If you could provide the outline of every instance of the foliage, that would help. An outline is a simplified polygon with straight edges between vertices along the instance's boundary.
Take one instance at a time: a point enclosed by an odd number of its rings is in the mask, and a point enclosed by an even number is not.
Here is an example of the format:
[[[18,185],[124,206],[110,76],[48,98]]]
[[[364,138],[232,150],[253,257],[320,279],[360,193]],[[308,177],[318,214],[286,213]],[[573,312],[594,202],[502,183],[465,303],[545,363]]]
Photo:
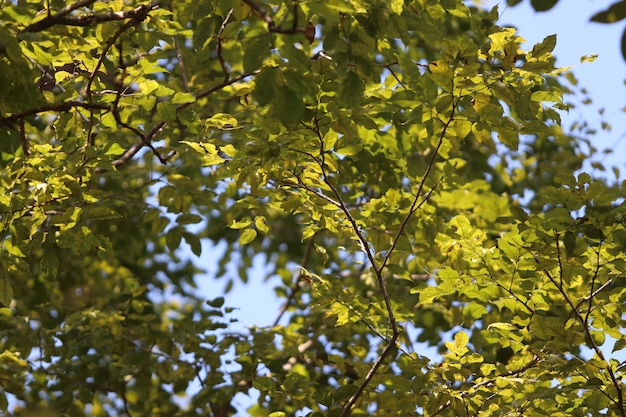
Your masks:
[[[599,23],[612,24],[622,20],[626,17],[626,1],[620,0],[612,4],[607,8],[594,14],[590,19],[590,21]],[[530,0],[531,5],[535,11],[540,12],[551,10],[558,2],[558,0]],[[623,32],[621,40],[621,48],[622,56],[626,61],[626,28]],[[507,4],[514,6],[520,3],[523,0],[507,0]]]
[[[3,87],[0,109],[2,256],[0,260],[0,410],[21,415],[232,416],[238,399],[249,396],[247,413],[252,416],[423,415],[427,416],[570,415],[625,415],[622,380],[625,365],[601,347],[608,336],[617,340],[614,351],[624,348],[623,318],[626,235],[624,185],[607,179],[583,124],[566,131],[559,121],[573,77],[554,67],[555,35],[523,52],[515,29],[497,26],[498,10],[485,11],[456,0],[298,0],[218,0],[211,2],[17,0],[0,8],[0,75]],[[225,278],[234,265],[242,282],[253,278],[252,259],[261,254],[282,283],[275,292],[286,301],[273,326],[236,334],[230,327],[237,316],[221,297],[205,301],[195,289],[195,278],[203,271],[186,253],[200,254],[208,242],[223,245],[218,275]],[[441,357],[425,357],[421,342],[439,349]],[[590,161],[599,179],[581,170]]]

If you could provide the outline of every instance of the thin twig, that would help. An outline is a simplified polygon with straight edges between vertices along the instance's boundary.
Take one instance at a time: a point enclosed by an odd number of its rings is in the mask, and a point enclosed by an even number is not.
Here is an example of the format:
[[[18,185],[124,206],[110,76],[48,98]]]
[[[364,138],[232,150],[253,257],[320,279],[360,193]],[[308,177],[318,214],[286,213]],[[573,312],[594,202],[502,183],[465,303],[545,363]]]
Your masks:
[[[178,38],[174,36],[174,42],[176,50],[176,54],[180,73],[181,75],[181,79],[185,91],[188,92],[190,91],[184,63],[182,52]]]
[[[98,72],[104,61],[110,49],[124,32],[133,26],[136,22],[129,20],[122,25],[109,39],[105,45],[96,64],[92,70],[87,80],[87,83],[85,87],[85,94],[87,98],[87,101],[90,105],[93,104],[93,98],[91,88]],[[90,114],[89,121],[89,125],[86,136],[84,149],[86,150],[89,145],[93,145],[92,141],[93,137],[94,121],[94,116],[93,109],[91,106],[89,109]]]
[[[357,390],[350,398],[344,407],[340,416],[343,417],[348,416],[353,406],[362,394],[364,390],[376,373],[381,365],[393,348],[395,348],[395,344],[398,337],[398,333],[395,333],[390,340],[367,373],[364,379],[357,389]]]
[[[545,269],[543,271],[548,278],[557,288],[571,309],[574,315],[583,327],[586,338],[596,354],[606,365],[606,370],[616,391],[617,397],[616,399],[607,396],[617,407],[621,416],[626,417],[626,410],[624,407],[622,387],[621,381],[617,379],[610,364],[606,359],[602,351],[596,342],[592,335],[588,321],[577,309],[573,302],[563,287],[563,273],[562,260],[558,233],[555,233],[555,239],[559,269],[561,275],[559,282]]]
[[[302,269],[300,269],[295,278],[290,289],[289,295],[287,299],[283,304],[272,326],[273,327],[277,326],[280,321],[282,317],[289,307],[294,300],[296,295],[300,288],[300,284],[302,281],[304,274]],[[308,239],[306,247],[302,258],[300,264],[301,268],[305,268],[310,258],[311,253],[314,246],[315,238],[319,232],[317,232]]]
[[[129,161],[145,146],[149,146],[153,139],[166,127],[168,123],[164,121],[160,121],[151,128],[148,132],[141,136],[140,140],[131,146],[117,159],[112,162],[112,165],[116,167],[123,165]],[[220,83],[196,95],[196,101],[187,103],[181,104],[174,109],[177,112],[189,107],[194,104],[198,100],[207,96],[225,87],[257,74],[260,71],[254,71],[249,73],[243,74]]]
[[[227,82],[230,77],[230,73],[227,65],[223,56],[223,52],[222,48],[224,39],[223,40],[222,35],[233,13],[232,7],[224,19],[221,25],[217,35],[216,46],[216,53],[221,67],[224,75],[224,79],[223,82]]]
[[[576,310],[578,310],[582,304],[586,302],[591,300],[608,287],[614,282],[613,278],[610,278],[610,279],[599,287],[589,295],[585,297],[582,298],[576,305]]]
[[[602,247],[602,240],[597,247],[597,252],[596,268],[593,275],[592,280],[590,287],[590,293],[593,294],[594,292],[595,283],[599,273],[601,257],[600,254]],[[593,297],[589,297],[587,311],[585,317],[585,324],[588,324],[589,322],[590,315],[593,309]]]
[[[379,287],[385,303],[392,333],[392,337],[374,363],[354,394],[349,399],[342,411],[339,417],[345,417],[349,415],[351,409],[373,377],[387,356],[395,346],[399,336],[399,332],[389,295],[384,280],[383,271],[405,228],[410,218],[428,199],[434,189],[434,187],[420,203],[419,201],[427,179],[433,167],[446,132],[453,120],[454,113],[458,104],[458,101],[453,104],[451,113],[449,118],[444,125],[437,144],[411,205],[409,211],[403,220],[399,229],[393,241],[382,262],[377,266],[373,252],[364,237],[355,220],[339,195],[338,191],[326,176],[323,165],[321,168],[325,183],[330,187],[338,201],[343,204],[341,208],[351,224],[354,231],[361,243],[362,247],[374,270]],[[437,185],[442,181],[440,180]]]
[[[380,271],[385,268],[393,251],[405,229],[410,219],[417,210],[426,202],[437,185],[441,183],[442,179],[432,188],[424,199],[418,204],[418,203],[426,182],[433,167],[439,151],[443,143],[444,137],[447,130],[454,119],[453,116],[460,100],[460,99],[452,103],[452,111],[449,119],[444,125],[436,147],[430,159],[423,177],[419,185],[410,207],[409,211],[403,220],[395,236],[389,249],[380,265]]]
[[[356,391],[349,399],[344,407],[340,416],[344,417],[348,415],[351,409],[376,373],[378,369],[392,349],[394,348],[399,335],[399,331],[391,302],[381,270],[377,265],[372,249],[349,209],[343,200],[338,190],[330,180],[326,172],[325,166],[318,161],[321,170],[324,183],[330,188],[336,200],[339,204],[339,207],[346,217],[359,241],[362,250],[365,254],[374,269],[378,285],[383,297],[392,334],[387,344],[370,369]],[[321,132],[317,133],[321,138]]]

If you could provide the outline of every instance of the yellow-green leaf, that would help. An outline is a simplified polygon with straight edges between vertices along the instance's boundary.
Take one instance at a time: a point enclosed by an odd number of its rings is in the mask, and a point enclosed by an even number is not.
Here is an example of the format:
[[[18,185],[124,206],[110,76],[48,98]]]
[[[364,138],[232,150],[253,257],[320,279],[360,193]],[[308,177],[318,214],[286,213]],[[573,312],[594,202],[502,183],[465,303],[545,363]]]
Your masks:
[[[255,229],[249,228],[243,231],[240,236],[238,242],[241,246],[251,243],[256,237],[257,236],[257,232]]]

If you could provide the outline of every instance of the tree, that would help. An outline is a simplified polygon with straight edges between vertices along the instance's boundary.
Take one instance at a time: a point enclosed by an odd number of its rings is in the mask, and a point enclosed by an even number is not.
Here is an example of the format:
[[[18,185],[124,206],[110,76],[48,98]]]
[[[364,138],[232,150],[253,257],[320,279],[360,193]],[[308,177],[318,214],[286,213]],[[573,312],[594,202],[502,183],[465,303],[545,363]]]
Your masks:
[[[252,416],[423,415],[427,416],[568,415],[626,415],[621,378],[625,366],[602,347],[607,336],[617,339],[614,352],[623,348],[624,252],[626,245],[624,186],[599,162],[584,123],[568,131],[560,125],[560,111],[567,110],[572,76],[554,66],[555,35],[523,52],[515,30],[497,25],[498,10],[485,11],[457,0],[349,0],[169,2],[79,0],[75,2],[20,0],[3,4],[0,31],[0,112],[2,251],[0,274],[1,411],[22,415],[232,416],[237,395],[260,396],[245,412]],[[201,254],[203,242],[222,243],[227,249],[219,262],[221,275],[233,264],[247,282],[253,257],[262,255],[283,284],[275,290],[285,303],[274,326],[237,334],[228,327],[236,315],[221,297],[205,301],[193,288],[201,266],[183,254]],[[420,341],[438,348],[442,358],[428,358],[415,348]],[[581,171],[591,161],[594,173]]]

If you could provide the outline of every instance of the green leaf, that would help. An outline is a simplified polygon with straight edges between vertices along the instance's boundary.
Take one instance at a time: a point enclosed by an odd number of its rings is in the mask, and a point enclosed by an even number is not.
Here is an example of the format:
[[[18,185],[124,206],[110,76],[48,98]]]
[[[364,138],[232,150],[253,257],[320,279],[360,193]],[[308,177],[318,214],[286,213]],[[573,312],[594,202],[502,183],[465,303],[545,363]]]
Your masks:
[[[352,108],[359,108],[361,101],[364,91],[364,85],[363,81],[355,71],[349,71],[346,75],[344,79],[341,84],[341,98],[344,103],[348,106]]]
[[[119,213],[114,210],[107,207],[99,206],[87,206],[82,209],[81,218],[87,220],[107,220],[118,219],[122,217]]]
[[[486,308],[483,304],[479,304],[475,302],[471,302],[465,306],[463,310],[463,315],[472,319],[481,319],[484,315],[488,314],[488,310]]]
[[[533,58],[539,58],[551,53],[554,49],[556,45],[557,37],[556,33],[555,35],[550,35],[544,38],[542,42],[535,45],[534,46],[531,53]]]
[[[40,266],[42,277],[47,280],[51,281],[56,279],[58,274],[59,268],[59,259],[52,251],[48,250],[44,252],[44,253],[40,261]]]
[[[196,98],[192,93],[176,92],[171,99],[171,103],[173,104],[177,104],[194,103],[196,100]]]
[[[216,308],[220,308],[224,305],[225,301],[225,298],[223,297],[217,297],[217,298],[209,300],[206,300],[206,303],[210,306]]]
[[[12,239],[8,239],[3,242],[3,244],[4,248],[8,254],[18,257],[24,257],[26,256],[22,250],[22,248],[13,244]]]
[[[203,219],[202,217],[196,214],[193,214],[186,213],[179,215],[176,219],[177,223],[182,225],[187,224],[195,224],[200,223]]]
[[[244,219],[237,221],[238,220],[233,220],[229,227],[232,229],[242,229],[247,227],[252,224],[252,220],[249,218],[244,218]]]
[[[541,12],[549,10],[553,8],[558,2],[558,0],[531,0],[531,4],[535,11]]]
[[[625,348],[626,346],[626,338],[617,339],[613,347],[612,352],[613,353],[620,350]]]
[[[215,32],[215,29],[218,25],[216,19],[210,17],[209,17],[200,21],[198,25],[194,28],[193,35],[193,42],[196,49],[204,49],[211,41]]]
[[[472,124],[471,129],[472,127],[472,132],[478,142],[483,144],[488,143],[491,139],[491,131],[486,123],[482,122],[479,122]]]
[[[566,256],[569,258],[573,256],[576,245],[576,235],[571,231],[567,231],[564,236],[563,238],[563,242],[566,250]]]
[[[265,216],[257,216],[254,221],[255,226],[257,229],[263,233],[268,233],[270,230],[269,226],[267,225],[267,221]]]
[[[251,9],[249,5],[243,1],[241,0],[232,0],[232,4],[233,12],[234,15],[237,20],[241,21],[247,18],[251,11]]]
[[[261,67],[264,61],[269,55],[271,47],[271,39],[269,33],[263,34],[265,35],[255,37],[249,42],[245,52],[243,62],[244,72],[249,73],[258,69]]]
[[[240,236],[238,242],[241,247],[250,243],[255,239],[257,235],[257,231],[254,229],[248,228],[243,231]]]
[[[229,114],[222,113],[218,113],[205,120],[205,127],[208,129],[212,128],[223,129],[231,129],[237,127],[238,123],[237,119]]]
[[[278,89],[275,99],[275,111],[278,118],[287,128],[295,128],[300,122],[304,113],[304,104],[301,97],[294,93],[290,88],[283,86]]]
[[[254,83],[255,87],[253,92],[253,96],[260,106],[264,106],[272,101],[278,88],[282,83],[283,77],[280,69],[273,67],[264,67],[261,71],[255,78]]]
[[[558,90],[548,91],[542,90],[532,92],[531,96],[531,100],[541,102],[553,102],[562,103],[562,93]]]
[[[0,304],[1,304],[7,307],[10,306],[13,299],[13,289],[7,278],[0,278]]]
[[[263,392],[272,391],[276,388],[276,383],[273,378],[267,377],[257,377],[253,380],[252,384],[254,388],[259,390]]]
[[[453,84],[453,73],[449,65],[446,61],[440,60],[431,62],[428,66],[432,79],[438,87],[442,88],[445,91],[450,91]]]
[[[454,119],[452,123],[452,127],[454,130],[459,140],[465,139],[468,136],[472,129],[472,122],[468,120]]]
[[[187,232],[183,232],[183,237],[188,245],[189,245],[191,250],[194,255],[199,256],[201,255],[202,251],[202,247],[201,243],[200,238],[197,234]]]
[[[219,154],[219,150],[214,144],[210,143],[203,143],[184,141],[180,142],[190,147],[197,152],[203,155],[202,161],[204,166],[209,166],[221,164],[225,161]]]
[[[179,227],[175,227],[171,229],[166,233],[166,244],[170,251],[174,251],[179,248],[182,239],[182,235],[183,229]]]
[[[117,143],[114,143],[109,146],[105,152],[105,155],[108,155],[117,156],[121,155],[127,150]]]
[[[156,107],[158,115],[166,122],[171,123],[176,120],[176,112],[175,108],[172,103],[168,102],[159,102]]]
[[[597,13],[592,16],[590,20],[593,22],[604,23],[613,23],[623,19],[626,17],[626,1],[618,1],[610,6],[608,9]]]
[[[399,15],[403,12],[404,6],[404,0],[391,0],[389,5],[392,12]]]

